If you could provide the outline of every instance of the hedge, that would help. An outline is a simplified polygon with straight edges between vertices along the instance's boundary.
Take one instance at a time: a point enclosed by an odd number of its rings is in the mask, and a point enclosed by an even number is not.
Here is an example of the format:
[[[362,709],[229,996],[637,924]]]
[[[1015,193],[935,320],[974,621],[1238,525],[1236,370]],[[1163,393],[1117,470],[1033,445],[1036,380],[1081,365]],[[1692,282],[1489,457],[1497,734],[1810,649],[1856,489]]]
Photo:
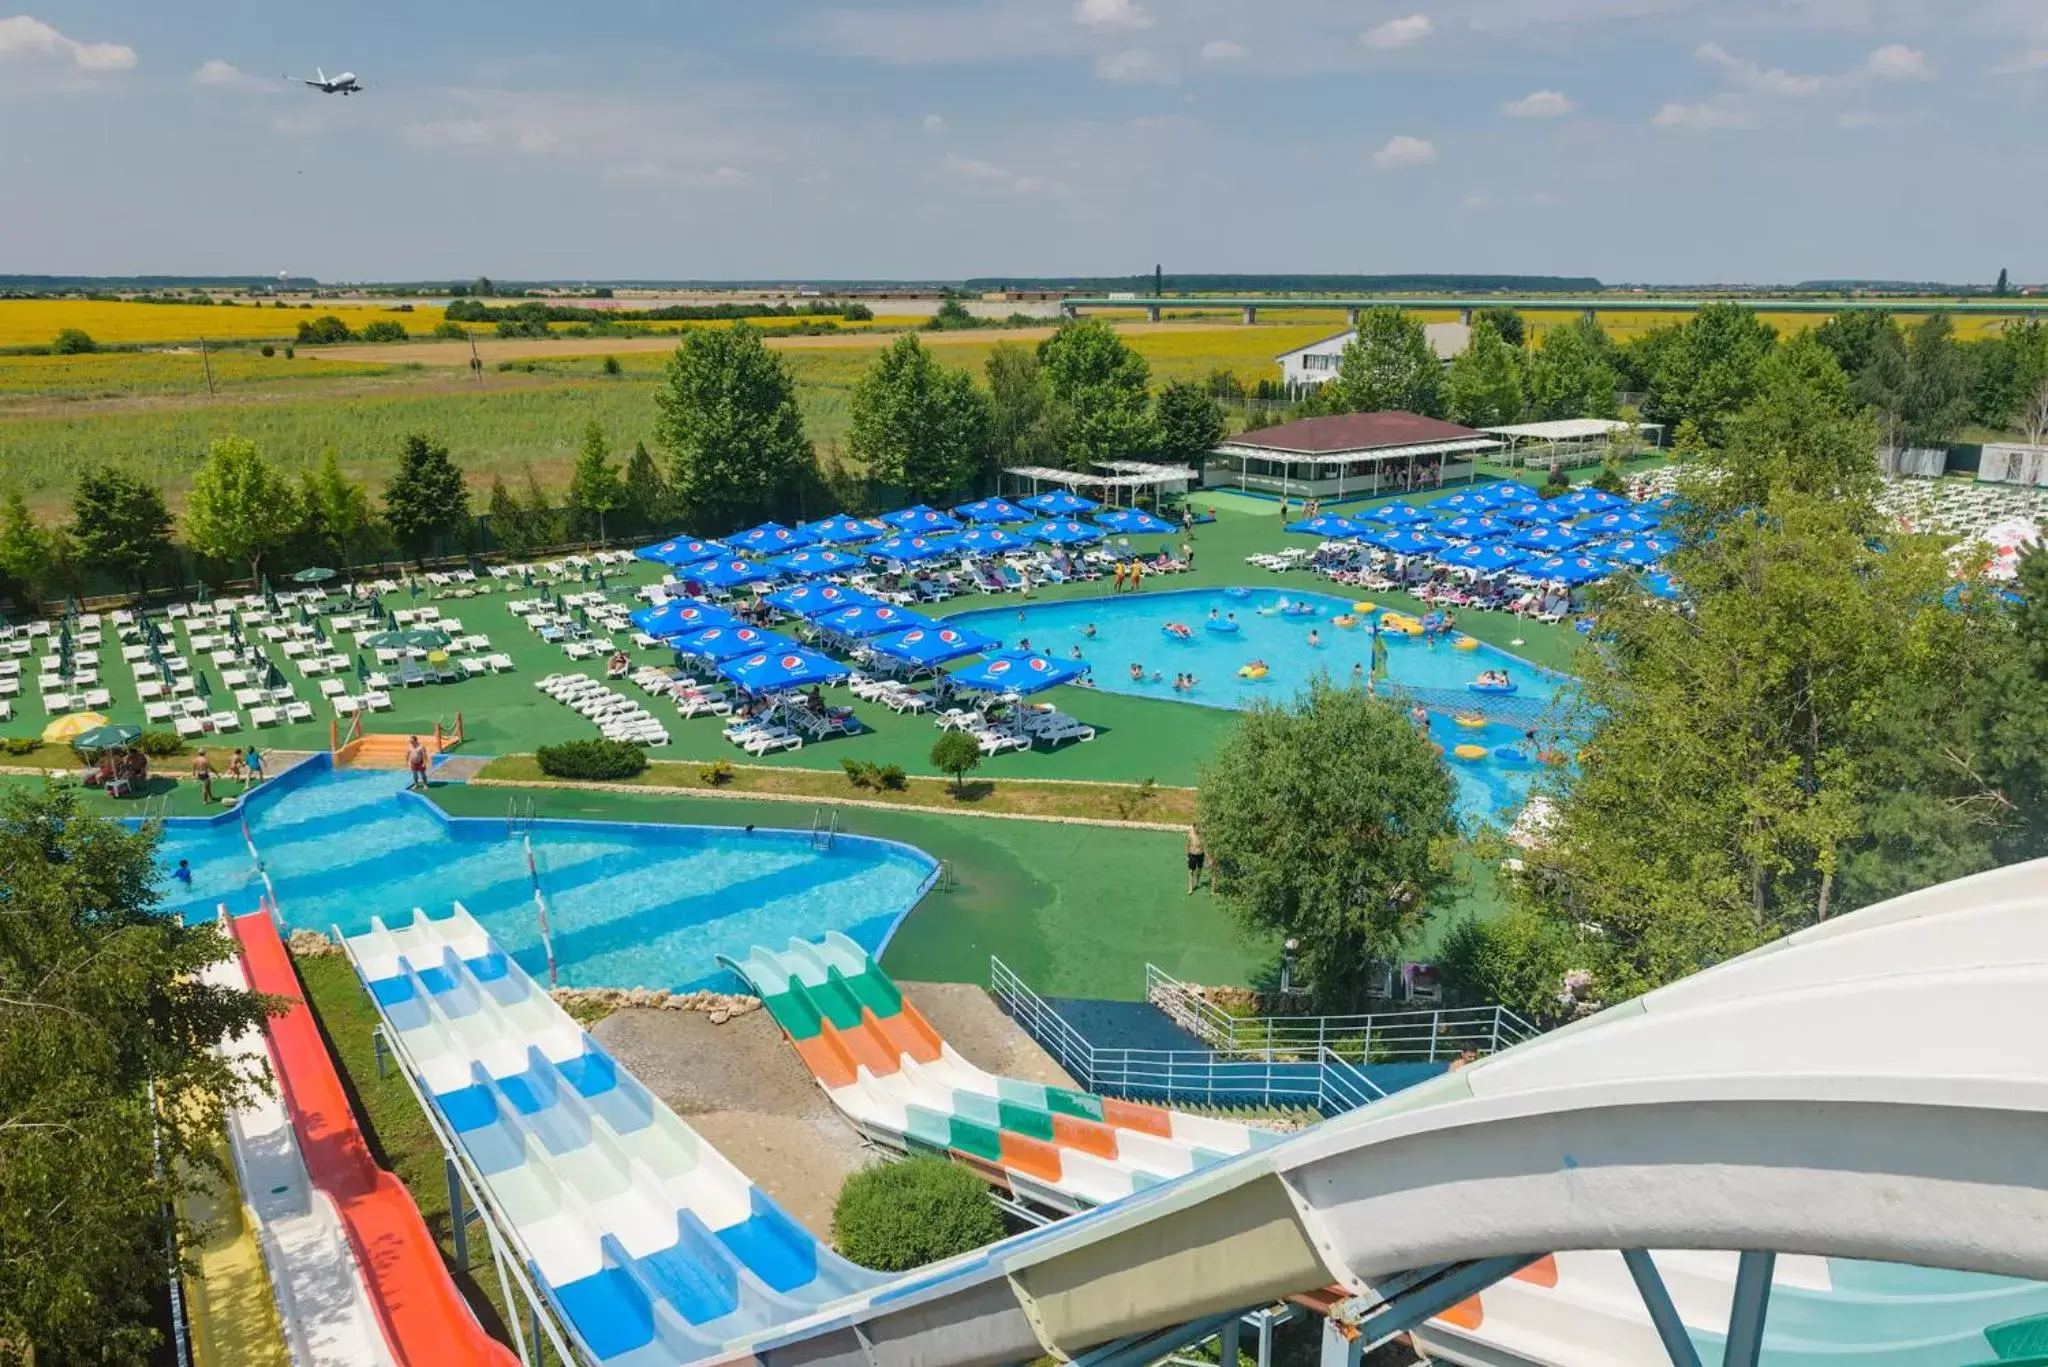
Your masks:
[[[972,1171],[943,1159],[922,1156],[864,1169],[846,1180],[833,1211],[833,1242],[843,1255],[862,1266],[885,1272],[906,1271],[998,1241],[1008,1233],[1000,1213],[990,1201],[986,1183]]]
[[[542,772],[551,777],[574,780],[614,780],[631,778],[645,771],[648,763],[644,752],[634,744],[606,739],[588,739],[541,747],[536,752],[536,759]]]

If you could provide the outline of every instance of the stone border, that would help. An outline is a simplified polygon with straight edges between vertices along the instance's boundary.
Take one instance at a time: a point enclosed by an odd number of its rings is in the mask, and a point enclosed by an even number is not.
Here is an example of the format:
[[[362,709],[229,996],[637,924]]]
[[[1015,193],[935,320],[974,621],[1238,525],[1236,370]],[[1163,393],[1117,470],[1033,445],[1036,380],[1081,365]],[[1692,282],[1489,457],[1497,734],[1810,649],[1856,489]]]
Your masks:
[[[838,806],[884,811],[970,816],[979,818],[1156,831],[1183,834],[1189,829],[1188,825],[1081,817],[951,809],[835,796],[769,793],[660,785],[553,780],[514,780],[475,778],[466,781],[466,786],[511,789],[545,789],[607,793],[640,793],[660,796],[705,797]],[[751,768],[774,768],[770,766],[747,766]]]

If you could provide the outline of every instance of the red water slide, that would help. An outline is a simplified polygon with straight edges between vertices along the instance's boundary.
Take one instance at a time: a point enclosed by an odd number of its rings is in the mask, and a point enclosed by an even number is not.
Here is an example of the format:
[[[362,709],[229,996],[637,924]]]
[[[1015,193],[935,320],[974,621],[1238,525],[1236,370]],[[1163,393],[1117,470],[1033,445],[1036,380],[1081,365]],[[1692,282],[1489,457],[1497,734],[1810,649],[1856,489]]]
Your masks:
[[[266,1022],[266,1033],[273,1069],[313,1183],[329,1195],[340,1212],[386,1340],[401,1367],[517,1367],[517,1358],[485,1333],[451,1279],[438,1249],[404,1184],[373,1161],[314,1020],[302,997],[291,962],[268,913],[258,912],[232,919],[252,989],[292,1000],[288,1010]]]

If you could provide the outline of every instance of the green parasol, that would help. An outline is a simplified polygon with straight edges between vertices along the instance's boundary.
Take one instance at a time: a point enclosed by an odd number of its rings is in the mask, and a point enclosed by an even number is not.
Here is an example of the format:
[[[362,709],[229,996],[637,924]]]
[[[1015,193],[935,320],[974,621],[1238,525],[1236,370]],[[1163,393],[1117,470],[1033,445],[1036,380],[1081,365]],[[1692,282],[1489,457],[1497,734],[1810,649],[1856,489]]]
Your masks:
[[[361,640],[360,644],[373,649],[434,649],[447,646],[450,641],[449,634],[438,630],[416,628],[379,632]]]
[[[141,727],[127,724],[102,724],[71,738],[73,747],[81,752],[114,749],[130,744],[141,735]]]
[[[333,569],[321,567],[310,567],[295,573],[292,577],[294,582],[302,584],[314,584],[323,583],[336,577],[336,573]]]

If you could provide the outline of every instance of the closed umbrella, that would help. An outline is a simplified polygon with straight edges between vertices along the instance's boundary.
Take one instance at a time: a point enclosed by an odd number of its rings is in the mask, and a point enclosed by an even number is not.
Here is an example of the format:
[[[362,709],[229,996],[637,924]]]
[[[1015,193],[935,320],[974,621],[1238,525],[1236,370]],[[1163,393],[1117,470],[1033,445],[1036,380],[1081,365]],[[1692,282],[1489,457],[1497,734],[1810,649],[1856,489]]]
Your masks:
[[[212,689],[206,674],[202,671],[194,671],[194,679],[195,693],[199,698],[206,699],[211,697]]]
[[[285,677],[275,662],[271,661],[267,665],[265,679],[265,687],[274,690],[286,688],[287,684]]]
[[[359,651],[355,658],[355,673],[358,680],[363,681],[367,680],[370,671],[365,658]]]

